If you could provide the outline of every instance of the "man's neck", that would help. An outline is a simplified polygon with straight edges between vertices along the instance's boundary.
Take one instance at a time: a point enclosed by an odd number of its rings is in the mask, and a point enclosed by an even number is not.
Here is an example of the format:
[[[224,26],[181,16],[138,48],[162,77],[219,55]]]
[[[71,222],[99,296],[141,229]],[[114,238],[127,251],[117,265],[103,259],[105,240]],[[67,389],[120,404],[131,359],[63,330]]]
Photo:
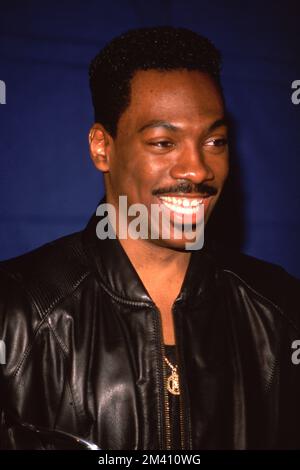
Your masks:
[[[171,280],[174,285],[182,284],[190,259],[190,253],[183,251],[174,250],[167,247],[161,246],[150,241],[141,239],[136,240],[128,239],[121,239],[120,242],[123,248],[146,288],[150,291],[150,283],[153,290],[161,286],[162,292],[166,287],[166,282],[169,287]]]
[[[158,277],[163,277],[175,270],[178,273],[185,273],[190,259],[190,252],[174,250],[142,239],[136,240],[129,239],[119,239],[120,243],[137,272],[149,273],[153,278],[153,274],[157,274]]]
[[[191,254],[189,252],[176,250],[166,247],[147,239],[139,239],[125,238],[119,237],[119,241],[149,295],[159,311],[161,316],[163,340],[165,344],[175,344],[175,334],[172,311],[173,304],[181,290],[189,263]],[[107,193],[107,202],[113,203],[113,199]],[[118,226],[118,209],[117,211],[117,223],[116,232],[119,233]],[[116,208],[118,205],[113,204]]]
[[[175,344],[175,333],[172,312],[173,305],[177,297],[181,290],[190,259],[190,253],[177,251],[156,245],[150,242],[143,240],[119,240],[139,276],[146,290],[159,311],[161,319],[163,340],[165,344]]]

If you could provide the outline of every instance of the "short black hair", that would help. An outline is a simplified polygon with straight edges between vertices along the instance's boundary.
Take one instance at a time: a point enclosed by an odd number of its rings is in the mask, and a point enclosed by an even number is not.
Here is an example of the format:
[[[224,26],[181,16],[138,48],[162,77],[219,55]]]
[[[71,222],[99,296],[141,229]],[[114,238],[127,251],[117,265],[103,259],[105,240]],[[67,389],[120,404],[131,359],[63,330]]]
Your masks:
[[[210,40],[188,29],[169,26],[157,26],[159,27],[132,29],[111,40],[97,55],[92,61],[89,69],[90,85],[94,110],[95,122],[101,123],[114,139],[117,134],[118,119],[130,103],[130,81],[137,70],[155,69],[165,71],[180,69],[195,70],[208,73],[215,81],[222,92],[220,80],[221,55]]]

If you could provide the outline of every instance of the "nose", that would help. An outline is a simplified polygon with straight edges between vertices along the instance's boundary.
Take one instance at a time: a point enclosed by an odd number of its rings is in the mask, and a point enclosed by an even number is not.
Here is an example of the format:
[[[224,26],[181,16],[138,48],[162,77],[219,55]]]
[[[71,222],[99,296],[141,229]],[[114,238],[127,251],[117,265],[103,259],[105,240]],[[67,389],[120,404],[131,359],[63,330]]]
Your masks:
[[[199,183],[203,181],[214,180],[214,173],[212,169],[207,162],[203,153],[196,145],[191,145],[184,149],[178,156],[176,161],[172,167],[170,171],[170,176],[175,179],[183,179],[191,181],[193,183]]]

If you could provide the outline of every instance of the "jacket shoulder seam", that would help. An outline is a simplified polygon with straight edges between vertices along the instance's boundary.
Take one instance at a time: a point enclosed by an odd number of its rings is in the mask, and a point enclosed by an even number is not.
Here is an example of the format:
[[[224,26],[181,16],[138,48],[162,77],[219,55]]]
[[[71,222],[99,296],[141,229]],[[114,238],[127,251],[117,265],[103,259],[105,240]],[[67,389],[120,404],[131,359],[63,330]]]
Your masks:
[[[34,297],[31,295],[30,291],[26,291],[32,302],[40,318],[40,321],[34,331],[32,340],[28,344],[24,353],[20,360],[15,372],[14,372],[13,376],[16,376],[20,371],[27,358],[30,354],[35,342],[36,337],[42,325],[46,322],[48,327],[52,332],[52,333],[60,347],[65,357],[67,357],[68,349],[58,334],[55,327],[49,323],[49,317],[56,306],[66,298],[74,294],[81,284],[91,273],[87,273],[74,287],[72,291],[67,294],[69,295],[63,296],[63,295],[54,302],[49,306],[47,311],[43,314],[39,311],[39,307],[36,302]]]

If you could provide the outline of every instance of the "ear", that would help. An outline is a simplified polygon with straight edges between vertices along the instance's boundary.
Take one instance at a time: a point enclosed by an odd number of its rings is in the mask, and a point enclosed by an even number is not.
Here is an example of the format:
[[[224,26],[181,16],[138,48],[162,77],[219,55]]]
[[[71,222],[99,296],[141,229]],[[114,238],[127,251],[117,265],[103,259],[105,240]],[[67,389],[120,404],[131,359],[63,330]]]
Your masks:
[[[90,154],[93,162],[96,168],[104,173],[109,171],[109,165],[110,143],[110,138],[107,132],[101,124],[95,123],[92,127],[89,133],[89,142]]]

